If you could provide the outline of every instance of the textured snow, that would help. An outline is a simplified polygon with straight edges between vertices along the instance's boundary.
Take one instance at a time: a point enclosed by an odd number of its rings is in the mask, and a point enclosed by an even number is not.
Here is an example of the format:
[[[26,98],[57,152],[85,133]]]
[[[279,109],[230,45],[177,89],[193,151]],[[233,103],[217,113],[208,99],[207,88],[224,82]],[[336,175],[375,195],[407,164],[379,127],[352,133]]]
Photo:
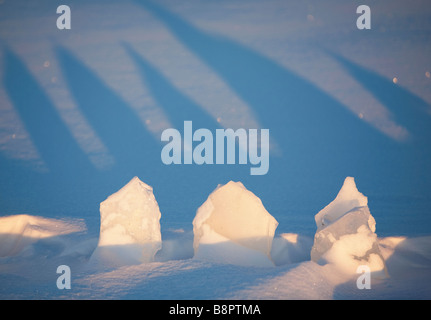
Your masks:
[[[310,251],[312,247],[313,243],[313,238],[305,236],[294,233],[283,233],[278,236],[274,238],[271,251],[271,256],[273,261],[275,265],[282,265],[302,262],[310,259]]]
[[[431,292],[429,288],[431,269],[431,237],[385,237],[377,240],[387,267],[390,278],[372,278],[372,290],[358,290],[356,283],[357,276],[340,271],[339,265],[332,263],[321,265],[309,260],[310,239],[295,233],[283,234],[274,238],[272,253],[278,255],[277,266],[263,268],[202,259],[193,259],[191,254],[181,257],[174,250],[186,252],[189,245],[193,253],[192,242],[187,233],[180,230],[171,231],[169,240],[162,240],[170,244],[161,261],[131,265],[117,266],[116,268],[91,270],[86,268],[88,259],[98,242],[84,234],[80,223],[66,220],[69,226],[64,229],[70,231],[68,241],[62,241],[62,246],[52,238],[42,238],[29,243],[19,256],[0,257],[0,299],[26,299],[31,298],[48,299],[258,299],[431,299]],[[72,268],[72,290],[59,290],[54,286],[58,275],[54,272],[59,264],[67,264]],[[54,235],[61,229],[52,224],[48,227],[45,223],[45,229]],[[2,244],[12,233],[0,233]],[[20,220],[22,216],[9,216],[9,221]]]
[[[0,257],[4,257],[13,256],[24,253],[28,254],[25,250],[31,248],[31,245],[43,239],[51,239],[51,241],[57,237],[77,232],[86,231],[85,224],[82,220],[51,219],[37,216],[23,214],[21,215],[17,215],[2,217],[0,217]]]

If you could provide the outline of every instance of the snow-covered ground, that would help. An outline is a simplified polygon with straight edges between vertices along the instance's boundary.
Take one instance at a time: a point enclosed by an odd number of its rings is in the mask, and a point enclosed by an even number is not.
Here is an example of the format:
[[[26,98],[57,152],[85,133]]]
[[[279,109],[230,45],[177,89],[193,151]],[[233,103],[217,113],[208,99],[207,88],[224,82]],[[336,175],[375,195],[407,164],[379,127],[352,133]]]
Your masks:
[[[429,299],[431,275],[431,237],[386,237],[378,239],[379,248],[384,259],[388,274],[384,278],[371,276],[369,289],[358,289],[357,280],[362,274],[346,271],[345,262],[321,264],[310,261],[310,251],[314,239],[291,233],[278,235],[274,239],[271,253],[273,264],[243,265],[244,262],[256,261],[257,252],[246,254],[251,249],[238,249],[238,245],[223,243],[224,252],[216,252],[224,258],[218,261],[208,256],[195,256],[193,250],[193,233],[182,230],[170,230],[164,233],[163,247],[151,262],[132,263],[126,258],[131,249],[126,246],[118,248],[124,253],[123,265],[93,263],[92,256],[99,239],[88,235],[81,221],[55,220],[29,216],[1,217],[1,247],[0,268],[1,278],[0,298],[5,299],[177,299],[235,299],[239,300],[284,299]],[[69,265],[71,289],[57,289],[57,279],[64,274],[56,271],[59,265]],[[231,254],[246,258],[240,263],[231,263]],[[3,219],[13,220],[16,234],[5,230],[13,227]],[[55,231],[59,234],[46,236],[49,231]],[[119,262],[116,256],[114,262]]]
[[[431,7],[425,0],[342,1],[233,0],[75,1],[68,4],[71,9],[71,30],[58,30],[56,25],[58,1],[2,0],[0,10],[0,299],[22,298],[241,299],[378,299],[431,298],[431,147]],[[334,264],[311,261],[318,212],[335,199],[346,177],[354,177],[358,190],[367,197],[367,207],[376,223],[362,239],[376,239],[389,277],[372,279],[370,290],[359,290],[356,285],[357,274],[345,274]],[[234,247],[222,242],[236,237],[230,232],[223,234],[206,233],[206,241],[223,243],[218,250],[195,254],[193,222],[198,211],[219,184],[238,181],[255,195],[277,223],[269,257],[274,265],[264,266],[232,264],[221,258]],[[149,263],[102,268],[89,263],[98,244],[101,225],[99,205],[136,176],[151,188],[160,210],[161,248]],[[250,175],[250,165],[164,165],[160,158],[162,148],[161,133],[167,128],[183,129],[184,120],[192,120],[194,129],[241,128],[266,128],[270,130],[269,173],[261,176]],[[56,285],[58,265],[69,265],[72,273],[72,290],[58,290]],[[358,30],[356,8],[362,4],[371,6],[372,30]],[[344,250],[346,241],[334,247]],[[197,259],[221,255],[220,259]]]

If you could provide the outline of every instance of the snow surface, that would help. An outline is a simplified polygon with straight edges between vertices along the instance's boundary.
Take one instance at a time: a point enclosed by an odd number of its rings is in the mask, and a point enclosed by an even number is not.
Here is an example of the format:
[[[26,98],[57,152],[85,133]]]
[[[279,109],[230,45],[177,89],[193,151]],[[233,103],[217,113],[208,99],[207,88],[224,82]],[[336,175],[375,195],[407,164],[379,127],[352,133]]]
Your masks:
[[[393,299],[426,299],[430,297],[429,281],[431,269],[430,265],[431,253],[430,237],[388,237],[379,239],[379,243],[390,277],[385,279],[372,279],[372,290],[358,290],[356,286],[357,277],[340,271],[335,264],[318,265],[306,257],[312,246],[297,247],[300,236],[292,234],[284,237],[291,240],[277,245],[276,237],[274,244],[279,252],[283,252],[283,262],[279,256],[278,266],[252,267],[184,257],[180,258],[173,255],[160,261],[96,270],[87,267],[90,256],[98,242],[82,234],[76,234],[67,243],[65,239],[48,239],[30,244],[25,247],[26,254],[1,258],[1,281],[0,298],[5,299],[190,299]],[[55,286],[56,277],[55,268],[61,264],[68,264],[72,269],[72,290],[58,290]],[[189,247],[193,253],[192,241],[185,241],[182,235],[171,239],[179,247]]]
[[[0,217],[0,257],[6,257],[15,256],[21,254],[33,244],[43,239],[59,237],[66,234],[74,233],[84,231],[86,230],[84,221],[70,221],[59,219],[51,219],[35,216],[26,215],[21,215]]]
[[[129,242],[132,234],[105,231],[128,222],[141,221],[142,217],[153,218],[153,223],[129,226],[139,235],[153,235],[160,216],[151,188],[136,177],[124,187],[102,203],[101,220],[107,219],[122,207],[123,215],[117,216],[101,229],[99,239],[95,239],[86,233],[81,221],[64,221],[24,215],[1,217],[2,256],[0,260],[1,287],[0,298],[7,299],[189,299],[335,299],[380,298],[384,299],[429,298],[430,294],[429,283],[431,273],[431,237],[408,238],[404,237],[389,237],[377,239],[368,227],[370,216],[366,206],[349,211],[331,224],[317,232],[316,236],[335,225],[338,238],[322,255],[326,263],[316,263],[310,259],[316,247],[321,245],[316,237],[312,250],[312,239],[295,234],[282,234],[274,239],[268,257],[254,241],[250,243],[224,237],[213,230],[207,220],[218,211],[229,222],[229,226],[244,234],[243,218],[251,211],[251,227],[261,219],[267,231],[269,220],[272,232],[278,224],[263,207],[259,198],[252,194],[239,182],[218,187],[198,210],[194,221],[198,247],[194,250],[193,235],[187,235],[184,230],[171,230],[169,240],[162,241],[162,247],[152,247],[150,251],[151,259],[144,262],[131,259],[145,257],[145,251],[138,252],[130,249],[130,244],[136,244],[135,240]],[[359,275],[352,271],[359,264],[369,265],[371,271],[380,271],[384,266],[379,265],[384,259],[387,269],[384,277],[372,275],[372,290],[361,290],[355,285]],[[72,290],[55,289],[56,267],[61,264],[69,265],[73,273]],[[105,255],[94,265],[94,256],[105,244],[116,244],[114,253]],[[136,220],[130,219],[131,208],[138,203]],[[343,219],[353,215],[353,223],[343,223]],[[361,216],[363,212],[366,216],[365,225]],[[368,253],[365,261],[358,258]],[[346,182],[340,191],[345,194]],[[354,184],[348,183],[349,188],[355,188]],[[374,257],[378,249],[378,262]],[[200,251],[202,245],[209,246]],[[67,235],[74,235],[67,240]]]
[[[183,0],[71,1],[72,30],[57,30],[57,1],[0,0],[0,299],[27,298],[68,299],[115,298],[148,299],[212,299],[216,298],[291,299],[305,298],[322,299],[430,299],[431,280],[431,151],[429,139],[431,135],[431,7],[422,0],[382,0],[371,3],[372,30],[356,29],[356,1],[219,0],[215,1]],[[88,263],[100,240],[100,203],[136,176],[152,187],[160,212],[161,247],[150,262],[131,265],[108,265],[95,268]],[[195,259],[193,221],[199,208],[219,184],[224,185],[231,181],[241,181],[265,206],[265,210],[279,222],[272,241],[270,266],[239,265],[237,260],[269,261],[268,255],[222,239],[210,229],[206,240],[224,246],[208,246],[205,259]],[[249,165],[164,165],[160,158],[162,131],[171,127],[181,131],[185,120],[193,120],[193,128],[270,129],[270,166],[266,176],[250,176]],[[366,196],[368,209],[376,222],[376,230],[365,228],[348,233],[325,253],[329,263],[322,265],[310,260],[316,232],[315,215],[334,199],[345,177],[355,177],[355,183]],[[357,290],[357,275],[342,270],[352,261],[337,258],[362,251],[360,239],[377,243],[389,277],[372,279],[371,290]],[[57,290],[58,265],[71,266],[72,290]],[[332,226],[350,210],[342,206],[325,219]],[[344,195],[360,201],[352,206],[365,207],[360,194]],[[210,257],[223,255],[223,261],[211,261]],[[364,220],[369,213],[360,208]]]

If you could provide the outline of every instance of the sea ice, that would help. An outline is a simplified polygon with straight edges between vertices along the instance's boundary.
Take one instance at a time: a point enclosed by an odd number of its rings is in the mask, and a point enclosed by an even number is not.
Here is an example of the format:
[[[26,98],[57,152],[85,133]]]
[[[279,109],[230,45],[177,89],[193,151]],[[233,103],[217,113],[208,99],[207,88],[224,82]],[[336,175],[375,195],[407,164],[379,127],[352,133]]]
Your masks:
[[[105,265],[114,266],[143,263],[153,261],[155,255],[161,247],[161,240],[160,221],[161,215],[158,204],[153,193],[153,189],[135,176],[130,182],[117,192],[113,194],[100,204],[100,210],[101,220],[99,241],[98,246],[90,259],[99,261]]]
[[[269,214],[258,197],[244,187],[243,183],[231,181],[225,185],[216,188],[198,210],[193,222],[195,258],[200,258],[235,264],[266,266],[273,265],[270,257],[272,242],[278,223],[273,216]]]
[[[375,275],[384,276],[386,272],[384,260],[379,249],[378,240],[376,233],[376,223],[368,208],[368,199],[361,193],[357,189],[353,177],[347,177],[343,185],[336,198],[316,215],[315,218],[317,229],[314,240],[314,244],[311,251],[311,260],[321,264],[330,263],[334,264],[347,273],[355,273],[359,265],[366,265]]]

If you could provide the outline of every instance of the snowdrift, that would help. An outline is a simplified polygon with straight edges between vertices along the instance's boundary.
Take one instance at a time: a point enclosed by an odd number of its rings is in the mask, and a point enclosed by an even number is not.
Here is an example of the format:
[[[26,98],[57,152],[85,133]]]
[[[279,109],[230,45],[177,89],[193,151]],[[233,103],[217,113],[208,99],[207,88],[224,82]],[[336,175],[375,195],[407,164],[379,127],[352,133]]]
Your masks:
[[[31,245],[41,240],[56,242],[60,241],[59,237],[65,235],[77,232],[82,232],[86,230],[85,223],[81,220],[51,219],[23,214],[21,215],[17,215],[2,217],[0,217],[0,257],[7,257],[26,254],[31,254]]]
[[[275,236],[277,221],[264,207],[260,199],[239,182],[230,182],[215,189],[198,209],[193,222],[193,231],[170,230],[162,242],[160,223],[161,214],[151,187],[135,177],[127,184],[100,204],[100,233],[97,240],[83,236],[86,227],[82,220],[52,219],[26,215],[0,217],[0,298],[82,298],[201,299],[287,299],[430,298],[429,284],[431,271],[431,236],[408,239],[404,237],[389,237],[378,239],[376,232],[376,223],[369,210],[367,197],[358,191],[353,177],[347,177],[336,198],[314,216],[317,228],[314,239],[293,233],[285,233]],[[56,267],[62,264],[70,265],[73,274],[72,291],[65,293],[55,288]],[[358,277],[357,266],[367,265],[372,272],[372,290],[359,290],[356,283]]]

